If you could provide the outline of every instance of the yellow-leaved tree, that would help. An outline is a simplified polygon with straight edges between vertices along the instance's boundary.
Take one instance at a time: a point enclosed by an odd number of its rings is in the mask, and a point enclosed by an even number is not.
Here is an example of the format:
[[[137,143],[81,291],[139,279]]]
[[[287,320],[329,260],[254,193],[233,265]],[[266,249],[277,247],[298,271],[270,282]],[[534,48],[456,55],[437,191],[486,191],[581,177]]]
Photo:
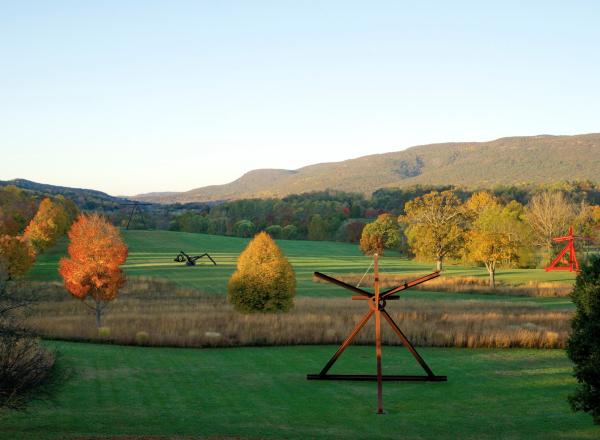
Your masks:
[[[228,285],[228,299],[235,309],[243,313],[258,312],[266,312],[289,311],[293,306],[293,300],[295,293],[296,283],[295,274],[291,265],[270,236],[265,232],[259,232],[250,242],[246,248],[240,255],[237,262],[237,269],[230,278]]]
[[[419,259],[431,258],[436,260],[436,270],[441,271],[444,258],[458,256],[464,243],[466,227],[469,220],[460,201],[452,191],[445,191],[441,192],[433,191],[405,203],[405,215],[398,220],[407,225],[405,232],[412,251]]]
[[[467,256],[471,261],[483,263],[488,271],[490,287],[495,288],[495,276],[497,268],[502,265],[510,265],[516,262],[519,257],[519,250],[525,239],[525,226],[519,217],[519,210],[514,206],[517,202],[502,207],[493,196],[483,197],[480,192],[466,202],[466,206],[470,209],[472,222],[471,227],[467,234]],[[479,203],[484,199],[485,203]]]
[[[55,243],[58,238],[65,234],[68,229],[71,220],[64,206],[48,198],[44,198],[40,204],[36,214],[27,227],[24,234],[25,238],[29,240],[37,253],[40,253]]]
[[[33,264],[35,260],[35,255],[34,251],[27,240],[22,237],[17,237],[6,235],[0,237],[0,263],[7,281],[13,280],[22,276],[26,273]]]

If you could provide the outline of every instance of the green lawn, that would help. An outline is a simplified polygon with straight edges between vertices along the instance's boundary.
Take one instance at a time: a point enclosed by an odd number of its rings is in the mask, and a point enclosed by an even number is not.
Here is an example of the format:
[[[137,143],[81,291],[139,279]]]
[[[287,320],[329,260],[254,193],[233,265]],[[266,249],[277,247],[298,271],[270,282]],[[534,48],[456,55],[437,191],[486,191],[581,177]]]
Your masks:
[[[209,293],[224,294],[228,280],[235,267],[237,257],[249,241],[241,238],[163,231],[122,231],[129,248],[129,257],[124,268],[127,274],[137,276],[150,276],[168,279],[184,286],[196,288]],[[372,259],[361,254],[357,245],[333,242],[297,241],[279,240],[278,244],[291,262],[297,274],[298,286],[297,295],[326,297],[348,296],[346,291],[331,285],[312,282],[312,275],[315,270],[330,274],[351,273],[363,273],[369,266]],[[486,295],[431,293],[420,291],[410,291],[402,295],[406,297],[428,297],[434,299],[440,296],[453,299],[478,299],[524,301],[534,301],[544,306],[562,308],[569,306],[570,300],[566,298],[524,298]],[[66,240],[62,240],[57,246],[40,256],[28,276],[31,280],[58,280],[57,266],[59,258],[66,254]],[[573,274],[561,272],[546,272],[542,270],[520,269],[499,270],[498,279],[517,284],[532,280],[547,281],[565,281],[574,279]],[[381,259],[381,270],[396,273],[432,272],[433,264],[424,264],[401,258],[396,254],[390,253]],[[195,267],[188,267],[172,260],[181,249],[192,255],[209,252],[218,263],[216,267],[208,262]],[[477,276],[488,277],[484,268],[447,265],[445,269],[445,275]]]
[[[0,419],[0,439],[51,439],[81,436],[150,435],[310,439],[314,438],[467,439],[600,439],[600,427],[594,426],[589,415],[570,412],[566,398],[575,386],[570,364],[562,350],[420,349],[435,373],[449,375],[447,383],[384,383],[384,404],[387,415],[376,415],[376,384],[372,383],[306,381],[305,374],[317,372],[334,350],[332,346],[218,349],[143,348],[48,341],[48,346],[61,351],[60,363],[71,367],[73,376],[61,389],[53,402],[33,402],[26,413],[11,413]],[[332,372],[374,372],[374,348],[349,347]],[[384,373],[420,374],[418,367],[404,349],[383,347]]]

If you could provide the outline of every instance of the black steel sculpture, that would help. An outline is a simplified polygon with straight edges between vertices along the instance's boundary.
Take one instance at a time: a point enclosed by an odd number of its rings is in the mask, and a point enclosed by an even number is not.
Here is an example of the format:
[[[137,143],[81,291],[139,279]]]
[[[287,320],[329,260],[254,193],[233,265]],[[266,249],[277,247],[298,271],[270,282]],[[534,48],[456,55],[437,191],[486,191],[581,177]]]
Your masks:
[[[205,253],[201,255],[194,256],[190,256],[183,251],[179,251],[181,252],[175,257],[174,261],[179,262],[185,262],[187,267],[188,266],[194,266],[196,265],[196,261],[206,256],[216,267],[217,264],[213,258],[207,253]]]
[[[139,206],[148,206],[153,204],[151,203],[133,202],[131,203],[120,203],[121,206],[131,206],[132,208],[126,226],[126,230],[128,230],[132,219],[135,213],[138,212],[141,220],[144,226],[146,229],[146,225],[142,210]]]

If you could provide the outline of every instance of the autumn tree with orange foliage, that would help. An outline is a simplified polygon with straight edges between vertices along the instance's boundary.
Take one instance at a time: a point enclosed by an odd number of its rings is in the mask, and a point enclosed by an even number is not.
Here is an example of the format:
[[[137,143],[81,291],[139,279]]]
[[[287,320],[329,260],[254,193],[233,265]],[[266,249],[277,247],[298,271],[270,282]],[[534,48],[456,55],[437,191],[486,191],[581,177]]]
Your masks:
[[[68,232],[70,242],[68,250],[70,258],[61,258],[59,272],[63,278],[65,286],[73,296],[83,301],[89,298],[95,303],[91,307],[95,312],[97,327],[101,326],[102,313],[108,302],[116,298],[120,287],[124,284],[125,278],[120,266],[126,261],[128,250],[117,229],[101,216],[97,214],[86,215],[81,214]]]
[[[50,246],[67,231],[70,221],[68,213],[63,205],[48,198],[44,198],[40,204],[37,212],[26,228],[24,235],[31,243],[37,253],[42,252]]]

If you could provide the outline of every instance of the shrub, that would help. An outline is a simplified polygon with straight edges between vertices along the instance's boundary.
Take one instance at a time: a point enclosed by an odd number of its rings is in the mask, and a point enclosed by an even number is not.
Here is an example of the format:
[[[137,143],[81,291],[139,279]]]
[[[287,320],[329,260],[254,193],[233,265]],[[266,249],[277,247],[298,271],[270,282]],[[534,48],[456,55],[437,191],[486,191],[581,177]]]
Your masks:
[[[0,342],[0,408],[21,409],[25,406],[26,401],[31,397],[34,390],[40,391],[40,387],[50,384],[55,360],[54,355],[40,346],[37,339],[24,335],[19,332],[3,332]]]
[[[98,336],[101,338],[109,338],[111,333],[110,328],[111,327],[104,326],[100,326],[102,327],[98,327]]]
[[[143,331],[138,331],[135,336],[135,338],[136,344],[141,345],[145,345],[148,343],[149,339],[149,335],[147,332]]]
[[[281,238],[282,236],[282,227],[279,225],[270,225],[272,226],[268,226],[265,230],[272,238],[277,239]]]
[[[56,374],[54,354],[43,349],[30,331],[26,330],[21,321],[23,314],[16,312],[34,303],[39,298],[29,289],[25,292],[19,291],[16,284],[10,281],[12,277],[21,273],[14,274],[14,254],[0,254],[0,408],[22,409],[35,389],[37,398],[49,397],[50,386],[58,383]],[[8,241],[13,244],[23,244],[22,240]]]
[[[571,294],[571,298],[576,306],[576,314],[572,321],[572,332],[568,341],[567,352],[569,357],[574,363],[574,374],[580,384],[579,388],[569,399],[573,411],[583,411],[592,414],[594,423],[600,424],[600,256],[595,256],[590,259],[589,264],[585,265],[576,280],[575,286]]]
[[[289,240],[293,240],[298,238],[298,228],[294,225],[289,224],[291,225],[286,225],[282,230],[282,238],[285,239]]]
[[[270,236],[264,231],[255,236],[238,258],[237,269],[231,277],[228,284],[228,300],[236,310],[247,313],[261,311],[267,312],[288,311],[293,307],[293,298],[295,294],[296,280],[292,267]]]

